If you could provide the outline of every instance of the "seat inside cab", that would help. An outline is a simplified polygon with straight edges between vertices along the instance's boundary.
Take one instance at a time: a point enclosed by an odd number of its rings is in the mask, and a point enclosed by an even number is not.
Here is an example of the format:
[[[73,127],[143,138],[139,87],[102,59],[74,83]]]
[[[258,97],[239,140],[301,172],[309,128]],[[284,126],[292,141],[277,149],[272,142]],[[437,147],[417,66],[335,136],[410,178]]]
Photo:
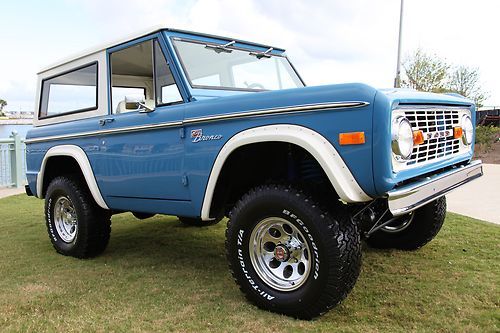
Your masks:
[[[149,40],[124,49],[111,53],[110,57],[111,69],[111,95],[113,113],[119,114],[128,112],[137,111],[145,105],[149,110],[154,110],[157,105],[166,104],[170,104],[182,101],[181,97],[169,67],[158,43],[156,40]],[[154,82],[156,73],[156,85]]]

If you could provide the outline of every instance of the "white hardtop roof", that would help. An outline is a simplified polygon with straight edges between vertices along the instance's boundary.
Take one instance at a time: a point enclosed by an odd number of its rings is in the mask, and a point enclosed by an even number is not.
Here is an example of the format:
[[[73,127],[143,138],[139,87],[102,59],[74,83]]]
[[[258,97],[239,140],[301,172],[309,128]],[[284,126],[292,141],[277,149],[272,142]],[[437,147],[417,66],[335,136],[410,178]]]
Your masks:
[[[272,48],[277,51],[285,51],[284,49],[262,44],[226,37],[195,32],[184,30],[165,27],[165,26],[158,25],[136,33],[125,36],[112,42],[105,43],[98,46],[90,48],[56,62],[42,69],[38,74],[41,74],[55,68],[87,56],[104,51],[109,48],[125,43],[129,41],[143,37],[163,30],[167,30],[169,31],[197,35],[202,37],[206,37],[230,40],[233,40],[237,42],[267,48]]]

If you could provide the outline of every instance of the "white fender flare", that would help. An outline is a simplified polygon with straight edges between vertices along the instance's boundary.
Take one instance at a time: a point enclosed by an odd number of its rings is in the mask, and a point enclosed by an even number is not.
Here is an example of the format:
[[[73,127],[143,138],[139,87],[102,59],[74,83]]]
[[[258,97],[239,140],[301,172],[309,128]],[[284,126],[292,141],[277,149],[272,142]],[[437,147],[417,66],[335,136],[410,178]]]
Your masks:
[[[36,187],[37,189],[37,197],[42,198],[43,184],[44,175],[46,164],[49,158],[55,156],[70,156],[76,160],[84,176],[86,182],[94,199],[99,206],[105,209],[109,209],[102,196],[96,181],[88,158],[83,149],[75,145],[60,145],[51,148],[48,150],[43,159],[40,170],[38,174]]]
[[[223,166],[226,160],[234,150],[242,146],[254,143],[263,142],[287,142],[301,147],[310,153],[318,162],[323,169],[339,196],[343,201],[351,203],[356,202],[364,202],[372,200],[361,188],[333,145],[319,133],[305,127],[294,125],[286,125],[273,125],[254,128],[243,131],[237,134],[227,141],[220,151],[213,166],[206,189],[201,212],[201,218],[204,220],[210,220],[210,209],[217,181]]]

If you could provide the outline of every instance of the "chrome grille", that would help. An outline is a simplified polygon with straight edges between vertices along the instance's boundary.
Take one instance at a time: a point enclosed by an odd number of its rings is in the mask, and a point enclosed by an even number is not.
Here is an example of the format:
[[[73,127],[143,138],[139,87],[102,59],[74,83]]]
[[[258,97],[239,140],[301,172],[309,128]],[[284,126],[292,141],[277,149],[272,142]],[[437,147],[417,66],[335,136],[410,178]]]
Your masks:
[[[406,163],[407,166],[423,163],[441,158],[447,156],[459,153],[460,145],[460,139],[454,139],[453,132],[453,127],[458,126],[460,121],[459,116],[459,111],[450,109],[428,108],[430,109],[413,109],[404,111],[405,115],[412,125],[413,130],[423,130],[425,142],[414,147],[411,157]],[[443,131],[449,131],[449,135],[445,137],[432,138],[428,138],[428,134],[434,134],[439,132],[443,133]]]

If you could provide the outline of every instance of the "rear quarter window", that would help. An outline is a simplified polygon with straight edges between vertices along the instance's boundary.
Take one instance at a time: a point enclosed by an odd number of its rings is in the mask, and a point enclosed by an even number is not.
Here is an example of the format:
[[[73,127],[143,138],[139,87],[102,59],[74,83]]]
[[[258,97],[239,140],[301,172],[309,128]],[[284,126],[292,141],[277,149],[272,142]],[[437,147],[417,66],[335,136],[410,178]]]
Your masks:
[[[40,119],[73,113],[89,111],[97,109],[97,82],[98,64],[96,62],[69,71],[44,80],[42,82],[41,100],[39,114]]]

